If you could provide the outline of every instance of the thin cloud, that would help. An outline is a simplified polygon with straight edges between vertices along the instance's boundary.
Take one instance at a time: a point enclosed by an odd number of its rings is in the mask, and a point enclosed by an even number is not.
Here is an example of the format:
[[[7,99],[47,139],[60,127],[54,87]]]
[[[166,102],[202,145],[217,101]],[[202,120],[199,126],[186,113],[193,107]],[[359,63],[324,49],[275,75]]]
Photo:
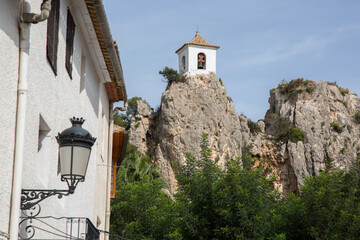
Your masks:
[[[294,56],[311,51],[318,50],[321,48],[326,47],[329,43],[338,41],[345,38],[351,37],[355,32],[360,29],[360,25],[353,25],[351,26],[341,27],[334,30],[329,33],[321,35],[317,35],[309,36],[304,39],[300,42],[293,44],[286,44],[279,47],[269,49],[265,52],[240,61],[238,63],[239,66],[247,66],[256,65],[275,62],[277,61],[284,60],[290,57]]]

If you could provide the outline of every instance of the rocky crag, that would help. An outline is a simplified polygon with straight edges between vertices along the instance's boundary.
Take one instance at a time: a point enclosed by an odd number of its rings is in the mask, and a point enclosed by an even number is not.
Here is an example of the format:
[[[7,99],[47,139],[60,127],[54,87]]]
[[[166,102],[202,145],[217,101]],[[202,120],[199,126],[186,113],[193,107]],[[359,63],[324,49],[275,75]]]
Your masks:
[[[271,90],[269,100],[270,108],[267,112],[264,120],[255,123],[241,115],[237,115],[233,103],[221,81],[215,74],[189,76],[185,82],[179,82],[171,84],[162,95],[160,108],[155,112],[145,101],[138,101],[137,113],[133,117],[131,127],[130,142],[138,147],[142,153],[150,155],[159,166],[159,170],[173,192],[177,187],[172,164],[176,161],[182,165],[185,161],[186,152],[200,153],[201,133],[208,133],[210,146],[212,150],[213,157],[222,167],[228,159],[235,159],[243,154],[244,149],[261,163],[266,165],[268,174],[276,176],[275,187],[285,194],[292,192],[296,193],[306,177],[310,175],[317,176],[322,171],[332,168],[338,168],[347,169],[360,156],[360,99],[355,95],[333,83],[325,82],[320,82],[298,79],[282,83],[276,88]]]

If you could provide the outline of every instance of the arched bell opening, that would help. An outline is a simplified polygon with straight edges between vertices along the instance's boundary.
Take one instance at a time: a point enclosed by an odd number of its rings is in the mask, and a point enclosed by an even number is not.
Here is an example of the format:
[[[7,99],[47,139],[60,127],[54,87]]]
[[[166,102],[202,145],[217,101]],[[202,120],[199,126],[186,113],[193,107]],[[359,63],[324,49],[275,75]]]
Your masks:
[[[206,55],[203,53],[199,53],[197,57],[198,66],[197,69],[206,69]]]
[[[185,70],[186,66],[186,62],[185,57],[184,55],[182,58],[182,69]]]

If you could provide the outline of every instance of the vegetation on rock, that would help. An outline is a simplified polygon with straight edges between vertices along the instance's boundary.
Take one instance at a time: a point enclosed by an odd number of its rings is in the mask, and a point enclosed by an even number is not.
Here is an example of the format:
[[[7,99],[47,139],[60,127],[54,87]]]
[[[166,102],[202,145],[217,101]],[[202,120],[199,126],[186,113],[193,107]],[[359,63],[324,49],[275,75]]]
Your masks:
[[[117,112],[114,116],[114,122],[115,124],[124,128],[127,130],[130,128],[131,121],[131,117],[135,115],[137,111],[137,101],[143,99],[140,97],[134,97],[130,99],[129,99],[127,103],[127,108],[125,113],[126,114]]]
[[[329,82],[330,85],[336,86],[339,90],[342,96],[346,96],[345,95],[350,93],[349,89],[347,88],[343,88],[337,85],[337,84],[336,80],[335,82]]]
[[[280,84],[279,83],[278,88],[282,94],[285,94],[289,96],[289,97],[294,96],[295,96],[304,92],[311,94],[314,90],[314,82],[310,80],[305,80],[302,78],[297,78],[299,79],[294,79],[289,82],[285,81],[287,80],[282,80]]]
[[[301,129],[296,127],[292,128],[291,127],[290,134],[290,140],[295,143],[299,141],[304,142],[306,136],[305,132]]]
[[[277,140],[283,142],[290,140],[295,143],[299,141],[305,142],[306,133],[301,129],[297,127],[292,127],[292,126],[291,122],[287,120],[287,119],[276,114],[271,114],[271,124],[273,128],[273,133]]]
[[[331,126],[332,128],[335,132],[340,133],[343,131],[343,127],[339,125],[339,124],[335,122],[331,122],[330,124],[330,128]]]
[[[251,133],[254,134],[256,134],[260,132],[261,130],[261,128],[257,125],[258,124],[252,121],[253,120],[248,119],[247,124],[249,128]]]
[[[355,121],[358,123],[360,123],[360,111],[356,111],[354,117]]]
[[[164,80],[167,84],[167,88],[168,87],[173,83],[180,82],[185,82],[186,79],[184,75],[180,74],[175,70],[166,66],[162,71],[159,71],[159,74],[163,76]]]

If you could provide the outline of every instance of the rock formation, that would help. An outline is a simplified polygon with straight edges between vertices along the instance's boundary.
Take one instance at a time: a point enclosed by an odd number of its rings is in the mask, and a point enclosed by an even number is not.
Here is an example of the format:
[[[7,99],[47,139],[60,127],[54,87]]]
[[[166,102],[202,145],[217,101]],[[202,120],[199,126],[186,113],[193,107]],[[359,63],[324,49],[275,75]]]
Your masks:
[[[187,151],[198,155],[200,151],[201,133],[208,133],[214,160],[218,161],[219,165],[223,166],[227,159],[234,159],[242,156],[242,150],[247,147],[251,155],[258,160],[264,159],[269,171],[269,175],[276,175],[275,185],[282,193],[298,192],[299,186],[303,183],[306,176],[312,175],[317,176],[319,172],[332,168],[339,168],[348,169],[360,153],[360,144],[359,140],[360,130],[360,99],[355,95],[333,83],[311,81],[300,79],[294,80],[289,83],[280,83],[279,87],[271,90],[269,99],[270,107],[264,119],[254,123],[244,116],[236,114],[233,103],[221,81],[215,74],[211,73],[207,75],[199,75],[188,77],[185,82],[178,82],[170,84],[162,96],[160,109],[155,113],[145,101],[138,101],[137,113],[132,120],[130,138],[130,142],[136,145],[142,153],[149,154],[158,165],[161,173],[173,192],[176,188],[176,182],[172,165],[174,160],[183,165]]]
[[[287,83],[280,84],[278,88],[270,90],[270,108],[266,115],[265,120],[267,124],[267,133],[263,135],[263,141],[254,142],[255,149],[259,149],[260,145],[264,151],[264,147],[274,133],[272,128],[278,123],[273,118],[281,118],[287,120],[291,126],[301,129],[306,135],[303,141],[299,141],[295,142],[290,139],[286,141],[280,141],[274,137],[270,142],[279,149],[275,151],[277,157],[290,171],[279,168],[277,170],[283,175],[288,173],[281,182],[280,190],[286,193],[293,192],[294,186],[294,180],[296,180],[296,189],[304,182],[304,178],[309,175],[318,176],[319,172],[331,168],[337,168],[348,169],[357,158],[360,151],[360,144],[359,140],[360,128],[356,115],[360,113],[360,100],[355,94],[351,94],[348,89],[344,89],[333,83],[325,82],[317,82],[301,79],[297,79]],[[266,158],[262,150],[259,155]],[[291,179],[292,170],[296,178]]]

